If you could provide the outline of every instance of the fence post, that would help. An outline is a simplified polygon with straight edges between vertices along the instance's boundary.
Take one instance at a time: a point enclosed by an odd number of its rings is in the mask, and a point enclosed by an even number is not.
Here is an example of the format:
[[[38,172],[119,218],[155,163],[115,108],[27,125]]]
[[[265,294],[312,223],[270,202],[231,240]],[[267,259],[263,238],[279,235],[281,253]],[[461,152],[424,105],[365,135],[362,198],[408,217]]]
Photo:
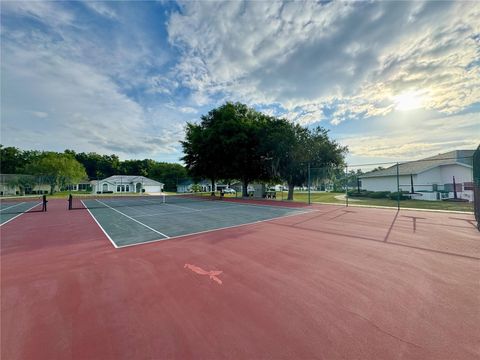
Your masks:
[[[345,195],[346,207],[348,207],[348,164],[346,164],[345,169]]]
[[[478,230],[480,231],[480,145],[479,145],[473,155],[472,163],[473,179],[474,204],[474,212]]]
[[[310,172],[310,162],[308,162],[308,179],[307,183],[308,189],[308,203],[310,206],[311,202],[311,194],[310,187],[311,183]]]
[[[398,161],[396,165],[396,169],[397,187],[397,210],[401,209],[400,208],[400,193],[399,176],[399,165]]]

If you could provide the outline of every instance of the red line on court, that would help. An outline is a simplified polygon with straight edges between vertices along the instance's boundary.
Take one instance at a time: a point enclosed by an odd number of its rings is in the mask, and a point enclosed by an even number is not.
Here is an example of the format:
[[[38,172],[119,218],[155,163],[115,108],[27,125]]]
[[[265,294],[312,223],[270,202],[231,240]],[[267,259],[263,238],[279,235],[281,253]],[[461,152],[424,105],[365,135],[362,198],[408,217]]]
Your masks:
[[[480,241],[478,233],[469,223],[472,215],[402,212],[380,209],[356,209],[344,214],[344,208],[331,206],[315,207],[318,211],[257,224],[186,237],[139,247],[114,249],[86,211],[65,211],[65,202],[50,200],[48,213],[24,215],[1,228],[1,359],[112,359],[161,358],[198,359],[318,358],[409,359],[475,359],[479,358],[480,322],[479,290],[480,264]],[[196,270],[209,274],[210,269],[222,269],[223,286],[184,269],[185,264],[194,264]],[[402,214],[417,217],[415,224]]]

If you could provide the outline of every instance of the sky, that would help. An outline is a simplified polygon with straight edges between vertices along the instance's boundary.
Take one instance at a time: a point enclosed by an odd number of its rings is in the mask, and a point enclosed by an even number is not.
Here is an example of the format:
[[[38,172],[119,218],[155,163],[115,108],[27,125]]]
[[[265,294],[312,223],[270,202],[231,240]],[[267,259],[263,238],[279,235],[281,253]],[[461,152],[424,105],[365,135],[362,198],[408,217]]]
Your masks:
[[[122,159],[151,158],[160,161],[176,162],[183,156],[180,143],[186,122],[198,122],[203,114],[227,101],[242,102],[260,111],[311,127],[321,126],[329,130],[330,137],[349,148],[347,162],[357,164],[375,162],[412,160],[456,149],[475,149],[480,142],[480,2],[409,2],[405,1],[363,2],[313,2],[237,1],[169,2],[163,1],[49,2],[1,1],[1,144],[26,149],[62,151],[67,148],[80,152],[116,153]]]

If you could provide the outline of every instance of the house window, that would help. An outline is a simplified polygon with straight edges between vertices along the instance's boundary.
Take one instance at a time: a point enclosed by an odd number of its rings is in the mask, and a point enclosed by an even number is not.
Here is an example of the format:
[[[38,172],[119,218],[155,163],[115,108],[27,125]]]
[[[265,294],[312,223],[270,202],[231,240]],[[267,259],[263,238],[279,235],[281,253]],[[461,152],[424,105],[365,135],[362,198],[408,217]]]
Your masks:
[[[121,192],[124,192],[125,190],[125,186],[123,185],[121,185]]]
[[[126,185],[126,192],[127,192],[131,191],[129,189],[129,185]]]
[[[472,182],[464,182],[464,190],[474,190],[474,183]]]

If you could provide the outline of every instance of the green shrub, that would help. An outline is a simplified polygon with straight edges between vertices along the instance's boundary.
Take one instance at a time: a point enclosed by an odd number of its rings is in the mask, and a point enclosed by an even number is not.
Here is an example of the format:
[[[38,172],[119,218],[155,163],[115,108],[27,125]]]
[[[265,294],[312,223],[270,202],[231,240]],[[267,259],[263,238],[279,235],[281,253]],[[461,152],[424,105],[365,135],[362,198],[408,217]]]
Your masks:
[[[362,190],[359,192],[356,190],[350,190],[347,192],[348,196],[353,198],[357,197],[370,198],[376,199],[387,198],[389,197],[390,193],[389,191],[377,191],[379,192],[372,191]]]
[[[372,193],[368,196],[375,199],[388,198],[391,193],[389,192],[391,191],[380,191],[376,192],[370,192]]]
[[[369,192],[364,190],[362,190],[359,192],[356,190],[348,190],[347,193],[349,197],[365,197],[367,196]]]
[[[398,192],[393,192],[388,195],[388,197],[392,200],[397,200]],[[406,192],[404,192],[400,191],[399,201],[400,200],[406,200],[410,198],[406,196],[405,197]]]

